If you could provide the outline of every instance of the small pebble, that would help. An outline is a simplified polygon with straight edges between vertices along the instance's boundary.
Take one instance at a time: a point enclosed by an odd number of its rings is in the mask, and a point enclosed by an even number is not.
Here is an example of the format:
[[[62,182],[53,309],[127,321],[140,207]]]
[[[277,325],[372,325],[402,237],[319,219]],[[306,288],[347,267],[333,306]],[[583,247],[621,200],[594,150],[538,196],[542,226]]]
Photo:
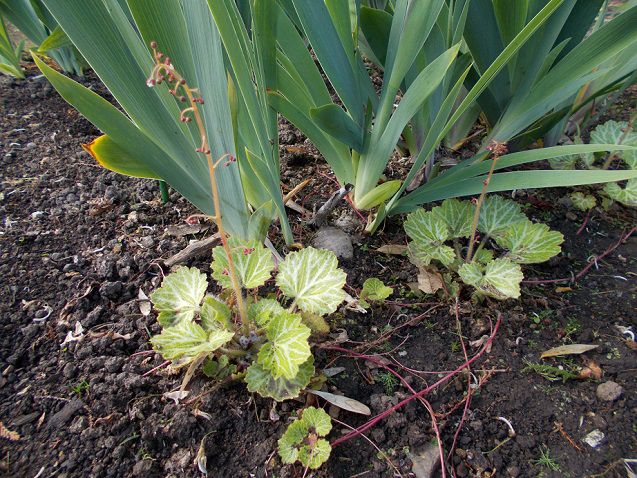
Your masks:
[[[604,433],[599,430],[594,430],[584,437],[583,442],[592,447],[593,448],[597,448],[601,446],[605,441],[605,437]]]
[[[615,382],[611,381],[606,382],[602,383],[598,386],[596,391],[596,395],[599,400],[611,402],[615,401],[621,397],[623,393],[623,389],[620,385]]]

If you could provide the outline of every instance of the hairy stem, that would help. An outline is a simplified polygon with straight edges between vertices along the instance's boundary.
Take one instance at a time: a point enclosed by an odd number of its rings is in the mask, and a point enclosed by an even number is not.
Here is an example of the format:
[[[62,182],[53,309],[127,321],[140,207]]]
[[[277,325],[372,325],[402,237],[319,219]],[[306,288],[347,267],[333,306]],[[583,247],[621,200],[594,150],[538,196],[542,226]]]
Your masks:
[[[480,210],[485,199],[489,183],[494,172],[497,161],[501,155],[506,154],[506,145],[503,143],[499,143],[493,140],[490,145],[486,148],[492,152],[492,161],[489,173],[484,181],[481,193],[477,201],[473,219],[467,255],[465,261],[467,263],[471,262],[475,243],[475,239],[479,218]]]

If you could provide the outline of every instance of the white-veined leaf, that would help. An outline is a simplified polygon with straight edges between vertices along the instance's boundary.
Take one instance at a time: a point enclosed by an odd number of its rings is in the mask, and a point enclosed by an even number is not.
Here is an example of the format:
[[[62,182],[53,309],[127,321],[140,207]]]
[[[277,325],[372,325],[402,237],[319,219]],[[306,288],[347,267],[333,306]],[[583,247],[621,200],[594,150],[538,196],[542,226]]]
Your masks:
[[[573,206],[581,211],[587,211],[594,208],[596,206],[597,202],[595,197],[591,195],[580,192],[574,192],[569,195],[570,199],[572,200]]]
[[[597,126],[590,134],[590,143],[609,144],[625,144],[629,145],[633,144],[637,144],[637,133],[632,130],[627,130],[628,126],[628,123],[624,121],[619,122],[611,120]]]
[[[473,260],[484,265],[485,265],[490,262],[494,259],[494,255],[492,251],[491,250],[482,248],[482,249],[477,250],[475,254],[474,255]]]
[[[307,436],[309,431],[306,423],[302,420],[296,420],[288,426],[285,432],[278,441],[278,452],[281,459],[284,464],[292,464],[296,462],[298,458],[299,450],[303,441]]]
[[[545,261],[558,254],[561,250],[560,246],[564,240],[563,235],[557,231],[552,231],[545,224],[539,223],[533,223],[529,220],[513,224],[507,228],[498,236],[495,239],[498,245],[508,250],[506,257],[517,263],[540,263]]]
[[[491,262],[485,267],[483,273],[483,267],[475,262],[463,264],[459,269],[458,272],[463,282],[476,288],[479,293],[501,300],[509,298],[518,298],[520,295],[520,282],[524,278],[519,264],[513,262],[507,258],[498,258]]]
[[[273,316],[281,314],[285,312],[285,310],[275,299],[262,299],[250,305],[248,309],[248,319],[255,322],[261,327],[267,326]]]
[[[225,344],[234,336],[234,333],[221,329],[217,329],[208,333],[199,325],[190,321],[182,321],[175,326],[163,328],[162,333],[151,338],[151,342],[154,348],[167,360],[174,360],[181,359],[179,364],[184,365],[200,354],[213,351]]]
[[[220,328],[230,329],[232,325],[231,322],[231,312],[229,307],[224,303],[212,296],[206,296],[200,311],[201,326],[207,331],[211,331]]]
[[[627,206],[637,206],[637,179],[629,179],[623,189],[618,183],[607,183],[604,188],[604,191],[610,198]]]
[[[294,378],[290,380],[283,378],[275,379],[270,372],[262,367],[259,363],[255,362],[247,369],[245,379],[249,391],[258,393],[264,397],[270,397],[277,401],[281,401],[297,397],[302,389],[308,385],[314,373],[314,360],[312,355],[308,360],[299,367],[298,373]]]
[[[241,287],[249,289],[255,288],[261,286],[269,279],[274,268],[274,263],[270,252],[258,240],[245,241],[235,237],[232,237],[227,240],[231,250],[232,259],[235,266]],[[225,251],[222,246],[216,246],[213,251],[213,278],[218,281],[221,286],[228,289],[232,288],[232,284],[229,272],[229,268],[228,259]]]
[[[449,246],[443,245],[437,245],[433,243],[421,244],[413,242],[409,244],[409,251],[410,257],[415,264],[427,266],[432,260],[436,260],[447,266],[451,265],[456,259],[456,255],[454,249]]]
[[[263,344],[258,354],[258,363],[272,374],[275,379],[281,378],[292,379],[297,375],[300,366],[312,355],[308,341],[311,330],[303,324],[301,316],[285,311],[271,317],[266,329],[267,342]]]
[[[338,268],[338,261],[336,257],[331,251],[314,249],[309,247],[300,251],[290,253],[280,265],[276,281],[277,285],[285,295],[293,299],[301,310],[322,315],[332,313],[345,298],[343,288],[347,274]]]
[[[471,228],[475,207],[470,201],[463,201],[454,198],[446,199],[440,206],[434,207],[431,211],[433,215],[443,220],[447,226],[450,234],[452,238],[461,237],[469,237],[471,234]]]
[[[195,312],[199,310],[200,304],[205,294],[208,283],[205,275],[195,268],[180,267],[174,272],[165,277],[160,288],[153,292],[150,296],[154,306],[160,313],[158,319],[161,325],[165,327],[175,325],[184,320],[191,321]]]
[[[483,233],[493,237],[512,224],[527,220],[526,216],[521,212],[520,207],[516,202],[497,196],[492,195],[486,197],[480,210],[478,225],[478,229]]]
[[[430,245],[441,245],[447,240],[451,238],[448,226],[438,215],[434,215],[431,211],[426,211],[423,209],[419,209],[408,215],[404,225],[405,233],[419,246]]]

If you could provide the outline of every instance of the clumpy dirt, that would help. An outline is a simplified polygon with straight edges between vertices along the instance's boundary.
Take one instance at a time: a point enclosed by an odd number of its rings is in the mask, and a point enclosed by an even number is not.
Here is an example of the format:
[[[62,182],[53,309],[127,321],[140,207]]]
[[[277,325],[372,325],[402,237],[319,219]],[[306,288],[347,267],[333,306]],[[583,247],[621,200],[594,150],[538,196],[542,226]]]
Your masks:
[[[212,234],[204,227],[187,227],[185,219],[197,211],[174,193],[170,204],[161,204],[155,182],[122,177],[97,167],[79,146],[100,134],[66,104],[45,81],[32,75],[22,83],[1,77],[0,154],[2,183],[0,187],[0,314],[0,422],[21,437],[16,441],[0,440],[0,475],[10,477],[107,477],[202,476],[195,463],[200,448],[211,477],[302,477],[305,471],[299,466],[280,466],[275,443],[296,410],[308,402],[327,408],[337,420],[351,426],[361,425],[367,418],[338,410],[310,396],[279,404],[249,394],[240,382],[220,388],[198,378],[191,383],[192,403],[177,405],[162,395],[179,387],[181,377],[160,366],[164,361],[150,350],[148,338],[159,331],[153,315],[142,315],[137,299],[140,288],[148,295],[162,281],[162,261],[183,249],[190,241]],[[616,326],[637,328],[637,239],[634,234],[575,283],[528,284],[519,302],[471,304],[467,295],[458,307],[463,342],[471,355],[480,348],[468,344],[487,334],[500,312],[503,320],[490,352],[472,366],[472,378],[462,373],[427,397],[435,411],[445,449],[450,449],[463,410],[468,381],[477,382],[451,462],[458,477],[625,476],[621,458],[637,458],[637,386],[634,342],[626,341]],[[415,280],[415,270],[404,257],[375,253],[378,246],[406,242],[396,219],[374,237],[355,236],[355,257],[342,263],[353,295],[371,275],[396,288],[391,300],[363,314],[342,310],[329,319],[335,335],[322,339],[317,352],[317,369],[343,367],[341,372],[327,380],[323,390],[341,393],[367,404],[376,415],[409,395],[409,391],[368,361],[351,359],[328,347],[334,345],[402,363],[412,373],[401,372],[416,391],[464,363],[453,303],[433,296],[416,296],[407,284]],[[415,400],[366,433],[335,448],[326,467],[305,476],[368,477],[410,476],[435,441],[428,412]],[[544,221],[565,234],[563,253],[548,264],[525,269],[527,279],[567,278],[618,241],[621,232],[637,225],[636,212],[616,207],[608,212],[596,211],[582,234],[575,234],[584,219],[560,201],[565,191],[531,191],[520,197],[532,219]],[[309,212],[336,188],[316,150],[293,128],[282,125],[283,182],[290,188],[306,178],[314,178],[296,199]],[[602,369],[601,379],[549,381],[526,367],[542,363],[565,368],[583,366],[583,358],[539,360],[543,350],[572,342],[599,345],[585,356],[589,367]],[[596,396],[599,383],[614,381],[623,389],[620,398],[605,402]],[[297,238],[308,244],[312,233],[294,213],[292,220]],[[594,430],[603,433],[602,443],[595,449],[581,440]],[[349,429],[335,422],[330,439],[335,440]],[[188,263],[206,270],[209,256]],[[358,220],[345,205],[334,216],[351,217]],[[89,76],[85,82],[104,94],[98,82]]]

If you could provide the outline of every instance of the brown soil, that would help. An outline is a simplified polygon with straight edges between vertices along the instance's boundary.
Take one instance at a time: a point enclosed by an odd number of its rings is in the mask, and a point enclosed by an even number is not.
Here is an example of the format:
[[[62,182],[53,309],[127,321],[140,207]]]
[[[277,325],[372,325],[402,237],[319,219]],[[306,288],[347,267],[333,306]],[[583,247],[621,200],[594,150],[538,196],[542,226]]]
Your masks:
[[[149,349],[148,336],[159,331],[153,315],[142,316],[136,298],[141,287],[148,295],[161,281],[159,260],[182,250],[190,239],[205,237],[210,231],[178,237],[167,232],[168,226],[181,225],[195,209],[175,194],[172,203],[161,205],[155,182],[125,178],[97,167],[79,147],[99,133],[70,108],[41,77],[19,82],[0,77],[0,159],[2,166],[0,244],[0,421],[22,438],[16,442],[0,441],[0,475],[18,477],[46,476],[67,477],[200,476],[194,461],[202,441],[210,477],[304,476],[301,466],[280,467],[275,444],[293,413],[306,399],[282,403],[272,413],[272,402],[247,393],[242,383],[217,390],[201,379],[192,383],[192,393],[208,391],[195,406],[176,405],[161,395],[178,387],[181,377],[160,371],[143,376],[163,360]],[[505,303],[460,304],[460,322],[465,343],[482,337],[499,310],[504,318],[490,353],[472,367],[484,386],[475,390],[453,461],[457,476],[624,476],[622,458],[633,458],[637,447],[636,352],[614,326],[637,327],[637,238],[632,236],[576,283],[526,287],[522,300]],[[405,242],[396,219],[374,237],[357,236],[354,260],[343,262],[353,294],[372,275],[395,287],[393,300],[364,314],[340,312],[330,319],[333,331],[346,330],[349,341],[339,346],[395,357],[407,367],[424,372],[452,370],[464,363],[452,303],[433,297],[415,297],[406,284],[415,280],[414,268],[404,259],[373,252],[381,244]],[[367,440],[357,438],[335,448],[327,466],[310,476],[353,477],[411,476],[412,458],[434,438],[428,413],[416,400],[369,431],[368,438],[390,458],[393,468]],[[562,278],[582,269],[592,255],[598,255],[618,240],[622,229],[637,225],[636,212],[616,207],[608,213],[597,211],[582,235],[575,234],[583,220],[558,201],[565,191],[530,191],[519,200],[529,203],[527,214],[565,233],[564,253],[548,264],[524,270],[528,278]],[[332,351],[317,350],[317,367],[346,367],[324,386],[366,403],[377,414],[409,393],[388,380],[367,362],[352,360]],[[296,130],[284,125],[281,139],[284,156],[283,181],[291,187],[307,176],[315,178],[298,200],[310,210],[333,190],[331,182],[316,174],[330,171]],[[541,351],[570,342],[600,345],[586,356],[602,368],[603,379],[549,382],[538,374],[524,371],[527,362],[538,363]],[[454,409],[467,391],[467,377],[461,376],[427,397],[436,411],[446,449],[450,448],[463,408]],[[612,380],[624,388],[623,395],[615,402],[602,402],[595,396],[598,383]],[[416,373],[408,378],[417,391],[438,379],[438,374]],[[605,433],[604,443],[595,450],[581,440],[594,429]],[[60,345],[79,321],[84,329],[84,340]],[[560,471],[537,465],[542,450],[548,450]],[[294,218],[296,236],[307,244],[312,232]],[[365,418],[341,411],[337,419],[355,427]],[[507,425],[497,417],[509,419],[517,434],[509,440]],[[329,439],[335,439],[348,430],[336,424]],[[209,257],[191,263],[206,270]],[[616,108],[610,115],[616,119],[628,113]],[[545,363],[567,366],[568,361],[553,359]],[[100,92],[99,82],[84,79]],[[556,421],[562,424],[564,433],[556,431]]]

